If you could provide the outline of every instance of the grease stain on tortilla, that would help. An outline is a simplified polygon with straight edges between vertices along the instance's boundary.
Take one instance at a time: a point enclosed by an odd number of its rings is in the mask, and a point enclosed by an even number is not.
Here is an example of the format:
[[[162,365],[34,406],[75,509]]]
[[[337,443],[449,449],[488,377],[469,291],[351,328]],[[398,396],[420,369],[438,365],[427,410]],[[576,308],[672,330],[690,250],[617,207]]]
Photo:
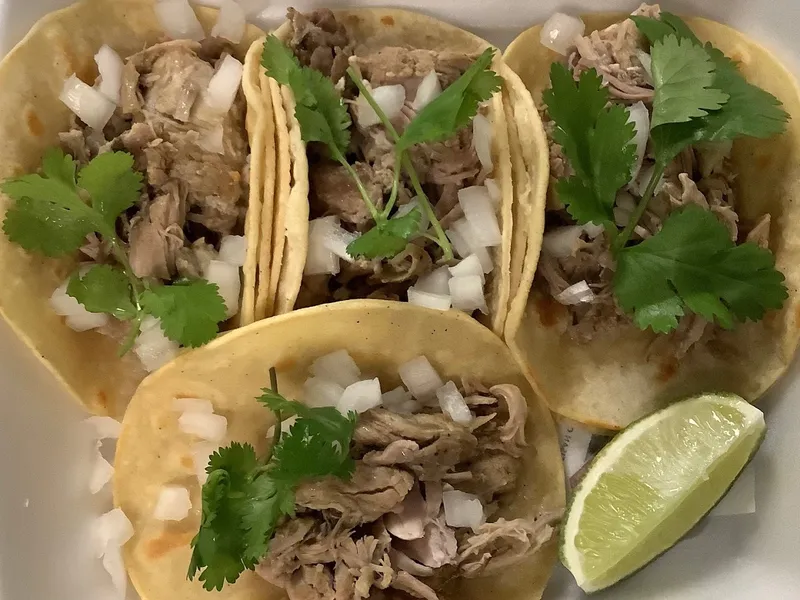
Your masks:
[[[386,15],[382,17],[381,18],[381,23],[387,26],[392,26],[395,24],[394,19],[391,15]]]
[[[191,469],[194,468],[194,462],[192,457],[188,455],[183,455],[180,460],[180,465],[187,469]]]
[[[44,125],[35,112],[30,106],[25,109],[25,120],[29,133],[35,137],[41,137],[44,133]]]
[[[104,390],[97,390],[97,401],[100,406],[107,410],[109,408],[108,403],[108,396]]]
[[[546,327],[551,327],[557,325],[563,312],[563,306],[550,296],[543,294],[535,294],[535,305],[541,324]]]
[[[149,540],[145,543],[145,553],[148,558],[153,559],[157,559],[162,557],[172,551],[188,547],[194,536],[192,532],[184,529],[166,529],[159,535]]]

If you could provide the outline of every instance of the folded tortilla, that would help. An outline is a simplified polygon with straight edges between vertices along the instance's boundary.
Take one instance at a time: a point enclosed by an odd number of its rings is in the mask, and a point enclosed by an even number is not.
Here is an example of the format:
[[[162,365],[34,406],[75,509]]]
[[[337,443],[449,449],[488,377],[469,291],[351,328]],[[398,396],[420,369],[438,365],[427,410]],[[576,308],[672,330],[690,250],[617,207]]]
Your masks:
[[[275,113],[278,165],[274,202],[274,219],[272,235],[272,262],[268,298],[263,301],[268,307],[268,314],[283,314],[294,309],[301,287],[309,242],[309,166],[298,123],[294,115],[294,100],[288,88],[281,89],[275,81],[270,79],[273,90],[273,109]],[[502,234],[502,245],[489,249],[494,263],[494,270],[488,275],[485,290],[489,312],[484,322],[498,334],[502,333],[507,313],[512,267],[513,202],[515,195],[507,123],[508,101],[514,102],[519,94],[527,94],[521,81],[503,62],[498,53],[491,67],[503,80],[503,91],[497,93],[489,103],[488,116],[493,125],[492,155],[494,168],[491,176],[499,186],[501,197],[498,219]],[[356,51],[373,50],[387,46],[402,46],[411,48],[478,54],[491,45],[474,34],[424,15],[397,9],[351,9],[332,11],[356,44]],[[287,22],[274,33],[283,42],[288,42],[292,34],[291,23]],[[523,122],[538,120],[536,116],[523,115]],[[523,114],[528,107],[515,107],[515,111]],[[521,274],[521,260],[516,271]]]
[[[64,80],[75,72],[83,81],[93,81],[97,74],[93,57],[103,44],[108,44],[124,58],[167,38],[153,10],[154,2],[143,0],[87,0],[43,17],[0,64],[0,102],[4,106],[0,118],[0,180],[37,171],[46,148],[59,145],[58,133],[70,130],[71,111],[58,99]],[[118,358],[118,342],[93,331],[75,332],[65,325],[62,318],[53,312],[48,299],[77,263],[71,259],[50,259],[27,252],[0,234],[0,264],[3,274],[3,284],[0,288],[0,312],[18,334],[90,412],[119,415],[145,373],[135,355]],[[246,324],[254,319],[254,312],[259,236],[262,220],[271,218],[271,211],[261,212],[264,181],[269,178],[267,165],[274,163],[269,106],[260,98],[261,88],[257,78],[259,56],[257,52],[248,56],[243,79],[243,87],[250,111],[246,118],[249,143],[253,153],[250,172],[250,195],[245,227],[248,249],[242,284],[243,295],[239,321]],[[251,44],[258,50],[263,32],[249,25],[243,40],[236,48],[238,58],[242,60]],[[197,8],[196,13],[208,32],[216,19],[217,11]],[[10,203],[8,197],[0,196],[0,212],[4,213]]]
[[[509,383],[519,387],[530,406],[525,433],[528,448],[523,457],[518,488],[500,516],[523,517],[563,509],[565,497],[560,451],[553,422],[500,338],[459,311],[440,312],[395,302],[368,300],[335,303],[298,311],[236,330],[198,350],[185,354],[144,381],[129,405],[116,451],[114,500],[133,523],[134,535],[124,548],[125,565],[140,595],[149,600],[173,599],[266,600],[284,598],[284,592],[270,586],[253,572],[245,572],[237,582],[209,595],[199,580],[187,581],[186,575],[191,553],[189,543],[199,527],[201,499],[191,453],[197,439],[180,431],[178,424],[180,414],[173,409],[174,397],[191,397],[211,400],[215,412],[228,418],[227,436],[221,445],[236,441],[253,443],[260,456],[266,450],[267,432],[274,422],[270,412],[254,400],[269,381],[268,367],[276,365],[281,393],[291,399],[301,399],[310,364],[320,356],[345,348],[364,372],[379,377],[384,390],[399,385],[398,365],[424,354],[444,379],[458,381],[465,374],[487,385]],[[552,539],[539,552],[493,577],[463,580],[442,598],[470,600],[495,596],[504,600],[538,600],[556,560],[556,539]],[[169,483],[188,487],[193,508],[184,521],[167,523],[155,520],[152,515],[161,487]]]
[[[800,91],[794,78],[772,53],[734,29],[705,19],[691,18],[686,22],[701,40],[709,41],[739,63],[740,72],[751,82],[777,97],[792,118],[784,134],[765,140],[742,138],[734,142],[731,160],[736,178],[737,211],[744,222],[753,222],[765,213],[771,214],[770,248],[776,256],[776,267],[785,275],[789,296],[782,310],[770,313],[760,322],[738,323],[733,331],[721,331],[712,348],[693,349],[682,361],[648,359],[648,349],[656,335],[630,326],[620,327],[619,337],[613,343],[597,339],[581,345],[562,334],[566,312],[555,301],[531,288],[539,251],[527,253],[519,290],[510,310],[505,336],[513,352],[527,366],[533,382],[553,410],[569,418],[602,429],[618,429],[673,400],[698,391],[726,390],[754,401],[766,391],[787,368],[795,352],[800,334],[800,240],[796,226],[800,219]],[[541,25],[523,32],[508,48],[504,57],[531,92],[538,107],[542,108],[542,93],[549,85],[549,65],[561,57],[540,44]],[[530,150],[521,154],[539,169],[550,154],[546,138],[521,132],[521,143]],[[585,15],[586,34],[626,19],[626,14]],[[539,188],[540,201],[536,208],[544,214],[544,192]],[[533,237],[541,244],[541,231],[538,227]]]

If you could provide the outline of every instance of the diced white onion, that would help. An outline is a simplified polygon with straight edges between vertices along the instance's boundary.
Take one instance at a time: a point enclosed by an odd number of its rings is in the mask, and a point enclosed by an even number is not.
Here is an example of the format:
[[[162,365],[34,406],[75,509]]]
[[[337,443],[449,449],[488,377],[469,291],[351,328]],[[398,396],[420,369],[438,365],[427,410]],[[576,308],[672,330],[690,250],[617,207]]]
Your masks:
[[[446,414],[455,422],[461,424],[467,424],[472,421],[473,416],[468,407],[463,396],[452,381],[449,381],[435,392],[441,409]]]
[[[428,400],[443,384],[442,379],[425,356],[419,356],[399,366],[398,371],[402,381],[413,397],[419,400]]]
[[[199,437],[210,442],[219,442],[223,440],[227,431],[227,419],[223,416],[210,413],[205,413],[188,411],[183,413],[178,420],[179,428],[182,432]]]
[[[168,485],[161,488],[154,510],[153,516],[156,520],[165,521],[180,521],[186,518],[192,506],[188,491],[185,487]]]
[[[467,220],[475,232],[476,242],[484,247],[499,246],[502,242],[502,236],[493,204],[489,196],[486,186],[472,186],[458,190],[458,200]]]
[[[472,254],[463,259],[456,265],[448,268],[452,277],[461,277],[473,275],[478,275],[481,279],[481,281],[485,283],[485,278],[482,265],[476,254]],[[448,286],[448,294],[449,292],[449,284]]]
[[[630,185],[630,189],[639,197],[643,196],[650,181],[655,171],[655,165],[653,164],[640,169],[638,175]],[[654,195],[660,193],[665,183],[665,178],[662,174],[654,189]]]
[[[142,329],[134,344],[134,351],[139,358],[146,371],[152,372],[168,362],[177,355],[179,345],[165,336],[158,319],[148,316],[143,320]]]
[[[230,318],[239,312],[239,308],[241,285],[240,270],[238,266],[219,260],[211,260],[205,270],[204,277],[209,282],[217,285],[219,293],[225,303],[226,311],[226,317]]]
[[[491,172],[493,168],[492,149],[492,124],[489,119],[478,112],[473,120],[473,138],[472,143],[474,147],[482,166],[487,172]]]
[[[418,230],[420,234],[426,232],[430,225],[430,221],[426,211],[421,208],[417,197],[414,197],[412,200],[405,204],[398,207],[395,214],[395,217],[400,217],[405,215],[412,211],[415,208],[419,207],[421,215]]]
[[[478,276],[465,276],[463,277],[454,277],[450,279],[449,284],[453,308],[470,312],[478,310],[484,314],[489,314],[484,295],[482,278]]]
[[[121,430],[121,423],[109,416],[93,416],[84,420],[85,423],[93,428],[95,433],[95,439],[99,441],[106,439],[116,439],[119,437]]]
[[[639,49],[634,52],[650,78],[652,82],[652,58],[650,54],[640,49]]]
[[[245,31],[246,25],[246,17],[245,12],[241,6],[233,0],[222,0],[220,3],[220,9],[217,21],[211,31],[211,37],[220,37],[228,40],[237,45],[241,41]]]
[[[172,407],[174,411],[183,413],[188,412],[204,413],[209,414],[214,412],[213,405],[209,400],[205,399],[185,397],[173,398]]]
[[[323,356],[315,360],[310,367],[310,371],[313,376],[339,384],[343,389],[360,380],[361,371],[353,359],[345,349],[342,349]]]
[[[309,224],[309,243],[304,271],[305,275],[334,274],[339,273],[340,269],[339,257],[326,246],[325,241],[332,236],[331,231],[332,227],[338,227],[338,217],[330,216],[311,220]]]
[[[573,305],[581,303],[590,302],[594,299],[594,293],[588,285],[586,281],[584,280],[570,286],[555,296],[555,300],[561,304],[566,305]]]
[[[391,390],[382,394],[381,403],[388,409],[393,411],[411,401],[413,401],[412,396],[403,386],[399,386]]]
[[[245,236],[237,235],[227,235],[222,237],[220,244],[218,259],[238,267],[243,267],[246,261],[247,247],[247,241]]]
[[[90,478],[89,487],[91,494],[96,494],[110,481],[114,473],[114,467],[103,457],[98,448],[96,452],[93,468]]]
[[[342,259],[352,263],[356,260],[347,252],[347,246],[360,236],[355,233],[347,231],[337,224],[333,224],[324,228],[322,234],[322,246]]]
[[[450,229],[446,230],[446,234],[452,245],[457,256],[462,257],[466,257],[472,253],[471,247],[464,236],[460,233],[459,228],[455,226],[455,222]],[[461,219],[465,223],[466,223],[466,219]]]
[[[154,5],[155,12],[163,29],[173,40],[188,39],[202,41],[206,36],[201,24],[187,0],[158,0]]]
[[[589,222],[581,227],[587,234],[589,238],[594,239],[596,238],[604,232],[604,228],[602,225],[598,225],[592,222]]]
[[[633,141],[636,147],[636,160],[632,167],[631,172],[630,183],[635,180],[641,168],[643,162],[647,144],[650,133],[650,114],[643,102],[639,101],[627,108],[628,114],[628,122],[634,124],[635,128],[635,134]]]
[[[197,141],[197,145],[208,152],[220,154],[224,154],[224,129],[223,124],[219,123],[202,133]]]
[[[206,471],[211,455],[217,450],[218,445],[207,442],[198,442],[192,446],[191,453],[196,475],[201,486],[208,480],[208,474]]]
[[[564,258],[573,256],[582,245],[581,236],[584,229],[580,226],[566,226],[564,227],[559,227],[546,233],[543,238],[543,249],[550,256],[558,258]]]
[[[67,293],[67,287],[69,280],[67,280],[53,292],[49,301],[51,306],[56,314],[66,317],[66,324],[72,329],[76,331],[84,331],[104,326],[108,323],[110,318],[108,314],[104,313],[94,313],[87,311],[85,307],[74,298]]]
[[[490,197],[496,209],[499,207],[501,200],[501,192],[500,188],[495,179],[491,178],[486,178],[483,183],[487,189]]]
[[[88,126],[95,130],[102,131],[116,109],[116,104],[102,93],[80,80],[75,74],[65,80],[59,99]]]
[[[396,118],[400,113],[405,101],[406,94],[405,89],[402,85],[392,85],[380,86],[372,89],[370,93],[378,106],[383,110],[389,120]],[[361,127],[369,127],[380,123],[380,119],[375,111],[370,105],[367,100],[363,95],[359,95],[355,102],[356,116],[358,123]]]
[[[564,56],[568,55],[571,49],[575,47],[576,39],[584,35],[585,29],[585,25],[581,19],[567,14],[556,12],[544,23],[540,36],[540,41],[542,45]]]
[[[120,101],[120,91],[122,83],[122,76],[124,65],[120,56],[111,48],[104,43],[94,57],[100,77],[100,82],[98,91],[109,99],[117,106]]]
[[[98,559],[110,550],[117,549],[124,545],[134,535],[134,530],[132,524],[123,511],[119,508],[116,508],[98,517],[93,524],[92,529],[92,535],[95,555]]]
[[[420,291],[440,295],[449,295],[449,289],[448,282],[451,276],[450,269],[446,266],[442,266],[427,274],[419,278],[415,283],[414,288]]]
[[[125,600],[127,596],[127,586],[128,580],[122,556],[121,548],[109,549],[102,557],[102,564],[105,571],[110,575],[116,594],[113,598],[117,600]]]
[[[241,62],[232,56],[226,55],[218,67],[216,72],[209,82],[204,98],[205,103],[212,108],[221,113],[227,113],[230,109],[232,105],[240,86],[243,70],[243,66]]]
[[[432,69],[421,81],[418,87],[417,92],[411,107],[416,111],[419,111],[442,93],[442,88],[437,73]]]
[[[320,377],[312,377],[307,379],[304,385],[304,403],[313,407],[336,406],[340,399],[344,391],[344,386],[332,381],[324,379]]]
[[[475,531],[484,523],[485,519],[483,506],[479,498],[472,494],[453,489],[444,491],[442,496],[445,516],[445,520],[448,526],[456,528],[467,527]]]
[[[451,306],[451,299],[449,294],[445,295],[428,292],[421,290],[414,286],[410,286],[407,292],[407,297],[408,303],[437,310],[449,310]]]
[[[476,255],[480,261],[483,268],[483,273],[488,273],[492,271],[494,267],[493,261],[486,248],[481,246],[478,242],[472,227],[464,217],[454,222],[451,228],[445,232],[452,243],[457,255],[462,258],[466,258],[472,254]]]
[[[345,389],[337,405],[338,410],[346,415],[351,411],[362,413],[381,404],[381,392],[380,383],[378,377],[374,379],[359,381],[352,384]]]

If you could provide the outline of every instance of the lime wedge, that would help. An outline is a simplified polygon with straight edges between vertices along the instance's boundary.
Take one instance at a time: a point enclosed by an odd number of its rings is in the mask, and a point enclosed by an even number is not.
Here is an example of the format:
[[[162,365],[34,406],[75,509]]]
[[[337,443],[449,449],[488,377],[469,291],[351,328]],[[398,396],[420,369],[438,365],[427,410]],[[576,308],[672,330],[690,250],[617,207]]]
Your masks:
[[[614,438],[596,457],[570,501],[562,528],[561,559],[584,591],[593,592],[606,588],[639,570],[681,539],[724,495],[759,447],[766,429],[763,413],[737,396],[724,394],[707,394],[674,404],[632,424]]]

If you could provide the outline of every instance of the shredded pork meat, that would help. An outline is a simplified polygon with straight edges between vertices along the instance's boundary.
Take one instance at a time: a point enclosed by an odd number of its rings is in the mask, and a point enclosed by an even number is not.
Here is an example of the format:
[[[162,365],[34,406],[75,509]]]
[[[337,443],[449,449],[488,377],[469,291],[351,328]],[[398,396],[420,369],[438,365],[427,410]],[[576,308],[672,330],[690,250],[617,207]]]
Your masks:
[[[504,504],[505,495],[515,490],[520,466],[519,457],[525,445],[524,427],[527,417],[527,404],[518,387],[506,384],[483,389],[473,396],[471,405],[475,418],[471,425],[459,425],[433,407],[417,414],[398,414],[379,407],[360,414],[351,449],[357,465],[350,481],[326,478],[300,485],[296,493],[297,516],[281,523],[257,572],[268,581],[285,589],[290,600],[342,600],[382,598],[440,600],[440,589],[455,577],[475,577],[501,571],[534,553],[551,538],[557,514],[515,519],[491,518]],[[449,526],[446,522],[442,495],[452,487],[479,496],[489,521],[475,529]]]

